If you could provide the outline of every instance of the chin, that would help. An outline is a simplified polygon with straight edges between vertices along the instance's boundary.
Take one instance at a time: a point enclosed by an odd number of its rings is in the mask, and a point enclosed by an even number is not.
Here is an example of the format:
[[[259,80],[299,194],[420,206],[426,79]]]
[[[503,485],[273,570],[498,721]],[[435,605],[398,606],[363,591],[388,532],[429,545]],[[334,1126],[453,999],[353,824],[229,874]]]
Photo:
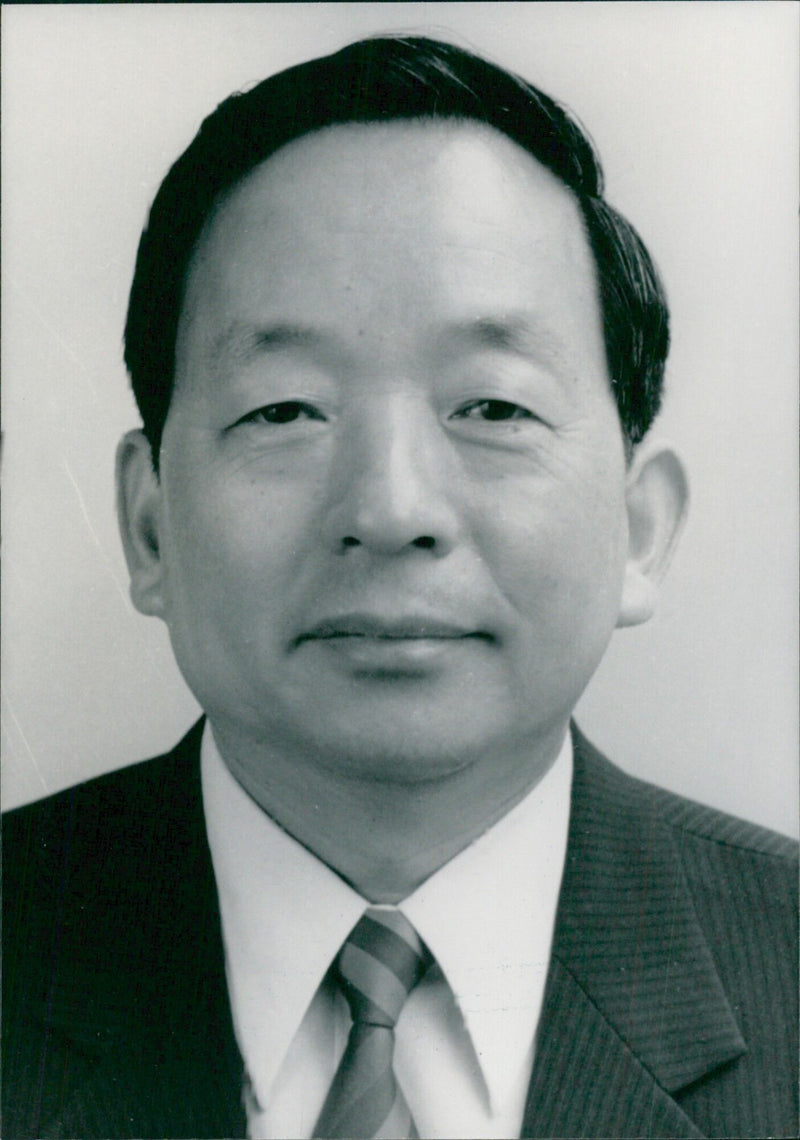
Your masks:
[[[399,743],[393,752],[389,746],[379,751],[374,748],[360,753],[354,749],[346,753],[339,752],[335,764],[331,762],[331,752],[320,763],[337,773],[366,783],[405,786],[439,782],[455,775],[470,766],[471,759],[448,751],[432,754],[430,748],[415,753]]]
[[[465,724],[466,717],[455,723],[446,718],[438,725],[431,718],[411,717],[398,724],[382,723],[377,732],[375,722],[361,725],[352,721],[346,725],[330,726],[329,732],[318,722],[311,744],[320,766],[354,778],[387,783],[414,784],[442,780],[470,767],[482,757],[502,746],[500,737],[485,724],[480,732],[475,725]]]

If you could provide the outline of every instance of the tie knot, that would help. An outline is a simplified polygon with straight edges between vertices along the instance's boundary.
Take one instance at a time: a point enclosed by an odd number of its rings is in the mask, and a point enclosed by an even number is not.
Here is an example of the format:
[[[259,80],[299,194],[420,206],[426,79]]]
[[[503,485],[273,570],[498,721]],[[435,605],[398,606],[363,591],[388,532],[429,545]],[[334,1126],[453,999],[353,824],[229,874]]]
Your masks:
[[[399,911],[368,908],[343,945],[337,960],[337,967],[343,992],[348,1002],[354,1022],[368,1023],[393,1028],[409,993],[421,978],[431,961],[431,956],[411,924]]]

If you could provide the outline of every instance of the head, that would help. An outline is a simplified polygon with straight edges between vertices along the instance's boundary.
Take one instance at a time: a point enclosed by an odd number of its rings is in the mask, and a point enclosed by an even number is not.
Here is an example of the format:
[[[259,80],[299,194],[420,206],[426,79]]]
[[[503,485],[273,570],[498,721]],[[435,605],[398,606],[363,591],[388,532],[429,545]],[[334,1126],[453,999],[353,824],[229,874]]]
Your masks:
[[[221,739],[240,755],[277,747],[301,762],[371,780],[418,781],[485,763],[489,781],[557,742],[615,627],[647,619],[682,516],[685,484],[673,453],[641,443],[657,409],[668,340],[666,306],[652,265],[634,230],[602,201],[600,169],[589,142],[561,108],[522,81],[448,44],[390,38],[369,41],[286,72],[223,104],[207,121],[160,188],[139,251],[126,334],[126,356],[145,427],[123,440],[119,459],[120,511],[135,604],[167,621],[179,664]]]
[[[175,372],[175,346],[188,266],[201,232],[226,193],[283,146],[312,132],[343,123],[382,123],[409,119],[480,122],[507,136],[553,174],[571,192],[578,206],[595,265],[609,378],[629,456],[647,432],[659,410],[670,334],[667,302],[653,262],[633,226],[603,199],[603,170],[591,142],[567,110],[528,82],[454,45],[424,38],[387,36],[362,40],[333,54],[292,67],[223,102],[203,123],[196,137],[170,170],[157,194],[139,245],[125,332],[125,359],[156,469],[161,436],[169,408]]]

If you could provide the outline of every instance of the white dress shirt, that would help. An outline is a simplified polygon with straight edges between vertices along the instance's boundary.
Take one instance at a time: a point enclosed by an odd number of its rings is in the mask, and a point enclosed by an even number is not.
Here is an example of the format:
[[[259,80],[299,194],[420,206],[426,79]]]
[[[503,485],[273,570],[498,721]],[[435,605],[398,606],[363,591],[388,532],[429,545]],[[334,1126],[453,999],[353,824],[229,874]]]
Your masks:
[[[422,1138],[518,1137],[533,1063],[534,1037],[540,1014],[566,848],[572,767],[569,733],[557,759],[540,783],[501,820],[446,864],[398,905],[434,955],[435,964],[407,1000],[396,1029],[395,1070]],[[229,991],[236,1035],[251,1085],[246,1100],[250,1138],[309,1138],[346,1044],[351,1019],[345,1001],[325,974],[369,902],[267,816],[228,771],[207,723],[202,746],[202,776],[205,816],[220,902]]]

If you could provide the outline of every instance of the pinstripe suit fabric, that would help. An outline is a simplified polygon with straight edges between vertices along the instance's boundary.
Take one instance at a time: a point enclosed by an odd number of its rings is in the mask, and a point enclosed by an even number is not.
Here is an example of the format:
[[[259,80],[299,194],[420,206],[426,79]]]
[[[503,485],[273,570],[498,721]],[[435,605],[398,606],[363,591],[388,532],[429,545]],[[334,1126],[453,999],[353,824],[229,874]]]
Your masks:
[[[732,1137],[797,1136],[797,882],[795,845],[788,840],[634,780],[607,763],[576,731],[573,795],[567,861],[522,1135],[536,1137]],[[242,1067],[231,1024],[213,872],[205,836],[199,777],[200,725],[172,752],[11,813],[4,818],[3,1137],[234,1137],[246,1134],[241,1095]]]

